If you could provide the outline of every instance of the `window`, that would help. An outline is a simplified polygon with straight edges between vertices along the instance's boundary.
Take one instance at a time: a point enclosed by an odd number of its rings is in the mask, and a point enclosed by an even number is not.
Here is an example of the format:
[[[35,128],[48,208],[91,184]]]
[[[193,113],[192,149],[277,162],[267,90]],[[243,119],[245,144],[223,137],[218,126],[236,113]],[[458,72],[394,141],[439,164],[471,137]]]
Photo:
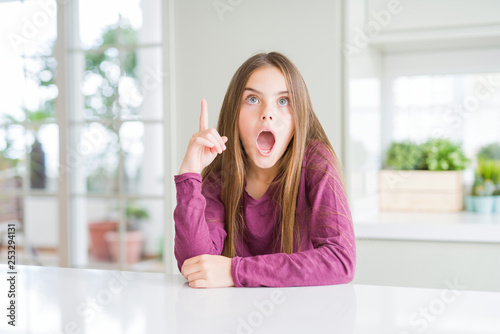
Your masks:
[[[494,85],[500,78],[500,73],[468,73],[464,74],[425,75],[397,76],[392,81],[392,99],[390,107],[393,111],[393,140],[411,139],[421,142],[431,137],[445,137],[457,142],[462,142],[467,155],[471,157],[475,156],[479,148],[493,142],[500,142],[500,133],[496,130],[500,129],[500,91]]]
[[[80,267],[158,271],[165,270],[162,260],[166,194],[164,190],[164,150],[165,146],[163,90],[161,0],[98,1],[86,0],[59,4],[54,1],[31,1],[0,3],[0,21],[4,31],[12,31],[10,45],[1,47],[1,69],[11,80],[2,82],[2,92],[7,92],[0,107],[0,149],[2,153],[0,183],[5,198],[11,200],[17,197],[22,199],[25,229],[28,238],[39,252],[38,260],[42,264],[58,264],[57,251],[60,246],[58,232],[63,224],[69,223],[72,233],[69,241],[71,265]],[[54,47],[57,42],[57,31],[62,32],[65,49],[55,54]],[[61,206],[68,210],[69,222],[58,220]],[[69,197],[58,191],[66,181],[69,191]],[[64,87],[56,87],[58,76],[66,78]],[[56,106],[57,98],[63,97],[69,104]],[[67,130],[68,136],[60,136],[59,129]]]
[[[457,143],[461,143],[465,153],[472,163],[464,173],[465,192],[470,192],[474,178],[474,170],[477,164],[476,156],[480,149],[486,145],[500,142],[500,91],[499,86],[500,74],[496,69],[493,54],[498,54],[498,50],[479,50],[463,52],[458,50],[442,52],[387,54],[382,57],[382,67],[373,71],[371,76],[364,77],[358,74],[349,80],[349,163],[351,167],[347,176],[349,180],[354,220],[361,223],[402,223],[406,222],[432,224],[478,222],[492,223],[499,218],[494,215],[482,218],[464,211],[457,214],[438,214],[407,212],[383,212],[379,209],[378,184],[378,172],[382,167],[385,151],[392,141],[412,140],[418,144],[432,138],[446,138]]]
[[[71,194],[72,220],[78,236],[73,243],[78,266],[117,267],[122,254],[122,265],[163,271],[160,255],[164,223],[163,200],[164,163],[163,158],[164,146],[162,89],[163,81],[160,9],[161,2],[152,0],[130,1],[80,1],[75,22],[79,22],[79,35],[71,37],[75,42],[67,52],[75,72],[70,72],[70,82],[76,83],[71,89],[71,113],[70,117],[71,149]],[[106,228],[116,229],[121,233],[104,232]],[[80,237],[88,234],[88,241]]]
[[[55,101],[59,94],[59,90],[55,83],[55,78],[58,68],[54,53],[54,45],[57,35],[56,1],[44,1],[43,6],[38,2],[0,2],[0,25],[6,34],[0,45],[0,70],[4,79],[0,84],[1,99],[0,110],[0,225],[10,221],[17,223],[16,242],[28,252],[18,252],[18,257],[20,264],[32,257],[36,262],[52,265],[58,263],[58,255],[57,251],[58,235],[57,193],[59,157],[58,126],[55,115]],[[29,246],[35,246],[39,253],[36,257]]]

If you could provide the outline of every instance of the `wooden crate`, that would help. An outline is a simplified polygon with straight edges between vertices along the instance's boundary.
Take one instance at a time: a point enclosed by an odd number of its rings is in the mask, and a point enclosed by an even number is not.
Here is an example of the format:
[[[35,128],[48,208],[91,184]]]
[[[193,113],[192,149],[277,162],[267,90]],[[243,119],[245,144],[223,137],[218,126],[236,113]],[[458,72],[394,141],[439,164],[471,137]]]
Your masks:
[[[379,205],[381,211],[453,212],[462,211],[464,194],[463,183],[463,175],[462,171],[405,171],[381,170],[379,173]]]

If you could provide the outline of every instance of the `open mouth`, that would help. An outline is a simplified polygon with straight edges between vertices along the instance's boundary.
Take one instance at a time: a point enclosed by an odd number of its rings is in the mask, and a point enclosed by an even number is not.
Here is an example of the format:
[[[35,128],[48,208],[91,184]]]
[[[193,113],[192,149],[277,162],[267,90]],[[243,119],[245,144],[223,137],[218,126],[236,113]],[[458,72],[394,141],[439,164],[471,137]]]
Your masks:
[[[257,138],[257,146],[261,154],[266,156],[270,154],[274,146],[275,142],[275,137],[273,133],[271,131],[267,130],[262,130],[264,131],[260,132]]]

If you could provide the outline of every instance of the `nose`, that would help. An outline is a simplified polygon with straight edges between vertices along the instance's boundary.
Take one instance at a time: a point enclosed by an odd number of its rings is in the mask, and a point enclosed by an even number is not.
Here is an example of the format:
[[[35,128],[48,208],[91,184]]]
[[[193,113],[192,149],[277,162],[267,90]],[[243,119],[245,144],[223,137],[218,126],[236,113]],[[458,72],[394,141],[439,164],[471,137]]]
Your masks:
[[[273,120],[272,112],[271,108],[272,109],[268,104],[264,104],[261,117],[262,120],[266,120],[266,118],[270,120]]]

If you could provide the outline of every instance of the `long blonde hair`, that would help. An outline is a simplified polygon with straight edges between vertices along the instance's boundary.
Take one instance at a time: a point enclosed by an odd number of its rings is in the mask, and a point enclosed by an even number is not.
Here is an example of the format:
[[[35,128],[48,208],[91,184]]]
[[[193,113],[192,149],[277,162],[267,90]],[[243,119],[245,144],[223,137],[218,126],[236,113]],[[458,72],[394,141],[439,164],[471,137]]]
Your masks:
[[[241,204],[244,188],[246,166],[248,165],[248,158],[239,139],[238,121],[244,88],[253,72],[260,68],[272,66],[280,70],[285,78],[289,95],[295,129],[294,134],[285,152],[278,162],[278,173],[276,179],[269,185],[278,195],[275,200],[281,209],[279,225],[275,227],[278,233],[274,245],[280,245],[280,251],[291,255],[295,250],[300,251],[300,234],[296,216],[296,208],[303,161],[306,149],[313,139],[322,142],[329,152],[326,157],[334,167],[341,184],[341,189],[346,197],[345,185],[342,170],[334,150],[314,112],[306,85],[298,69],[288,58],[277,52],[255,54],[240,66],[230,81],[220,112],[217,127],[219,133],[228,137],[227,148],[223,154],[217,156],[211,164],[204,168],[201,175],[204,184],[211,178],[210,183],[220,185],[220,196],[225,208],[225,229],[227,233],[222,255],[233,258],[236,254],[236,241],[240,238],[244,238],[246,227],[241,210]],[[294,248],[294,240],[298,246]]]

